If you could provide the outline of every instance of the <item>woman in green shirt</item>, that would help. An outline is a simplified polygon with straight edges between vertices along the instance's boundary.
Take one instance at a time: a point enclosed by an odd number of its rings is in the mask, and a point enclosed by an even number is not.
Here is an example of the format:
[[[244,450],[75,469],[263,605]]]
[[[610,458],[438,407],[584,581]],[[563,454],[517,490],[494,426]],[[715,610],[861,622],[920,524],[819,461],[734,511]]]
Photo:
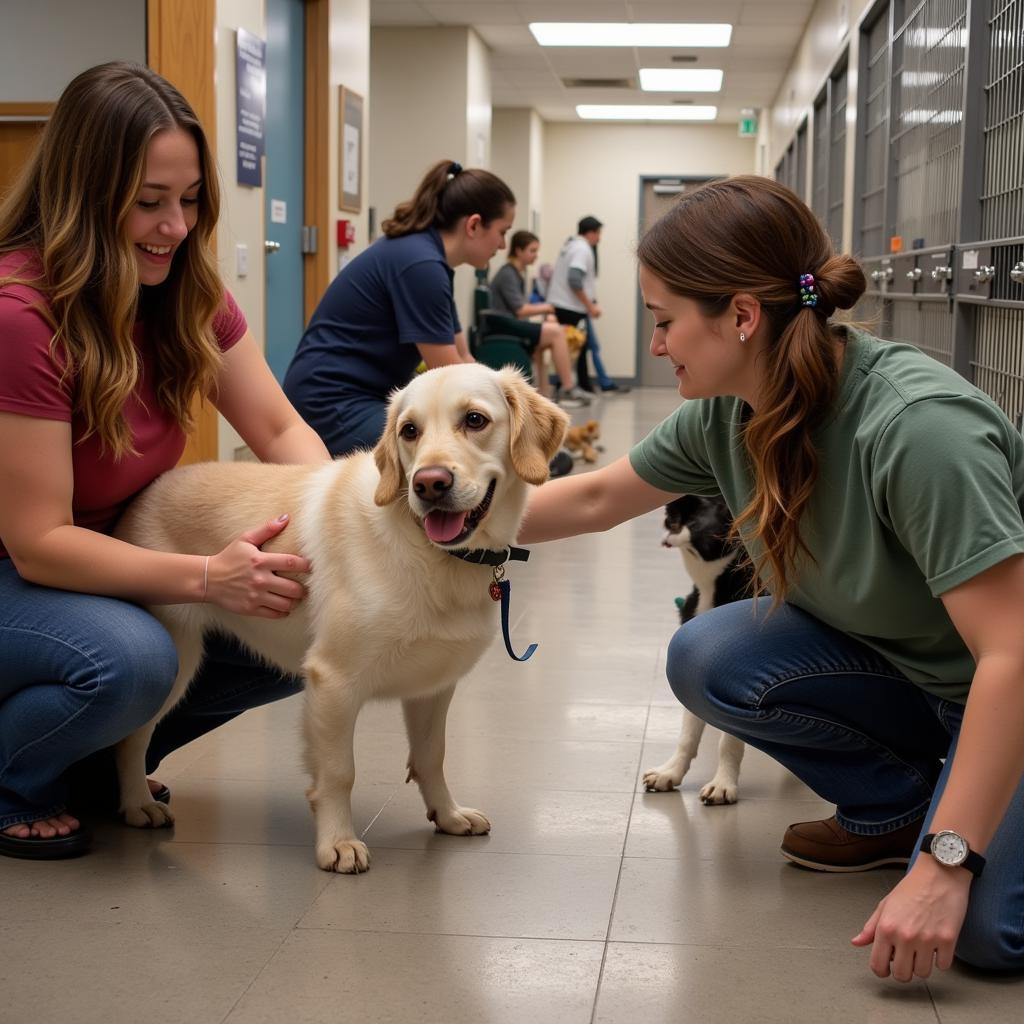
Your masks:
[[[700,615],[679,629],[668,650],[667,674],[677,697],[697,715],[768,753],[837,807],[833,818],[789,826],[781,852],[796,863],[823,871],[857,871],[888,863],[910,863],[907,873],[851,941],[871,949],[871,970],[905,982],[951,966],[954,955],[979,967],[1024,969],[1024,544],[1024,441],[998,406],[959,375],[910,346],[888,343],[829,321],[835,310],[852,308],[866,289],[862,269],[850,256],[837,255],[812,212],[789,189],[762,177],[739,177],[710,184],[684,198],[644,236],[638,248],[640,287],[657,320],[650,351],[669,361],[685,403],[628,454],[602,470],[549,483],[535,492],[520,540],[527,543],[604,530],[686,493],[724,495],[757,575],[756,596]]]

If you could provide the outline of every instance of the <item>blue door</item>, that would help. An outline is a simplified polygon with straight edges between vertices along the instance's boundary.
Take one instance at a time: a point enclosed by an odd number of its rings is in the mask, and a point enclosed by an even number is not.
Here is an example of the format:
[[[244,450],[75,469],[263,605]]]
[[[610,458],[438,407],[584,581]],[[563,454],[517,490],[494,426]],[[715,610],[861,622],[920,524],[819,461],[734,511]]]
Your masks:
[[[266,0],[267,52],[267,99],[265,184],[266,264],[266,357],[277,379],[282,380],[304,329],[302,236],[304,184],[304,16],[302,0]]]

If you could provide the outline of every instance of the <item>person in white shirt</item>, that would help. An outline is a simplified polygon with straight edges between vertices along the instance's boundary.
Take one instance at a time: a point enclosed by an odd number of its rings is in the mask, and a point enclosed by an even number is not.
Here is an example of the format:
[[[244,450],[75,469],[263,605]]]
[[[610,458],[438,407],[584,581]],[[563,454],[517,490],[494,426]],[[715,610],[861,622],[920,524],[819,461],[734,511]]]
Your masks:
[[[608,375],[601,360],[597,337],[592,322],[601,315],[601,308],[596,300],[597,248],[603,225],[596,217],[588,215],[579,220],[577,234],[565,242],[556,261],[547,293],[547,300],[554,308],[559,323],[575,325],[584,319],[587,341],[579,355],[577,365],[577,384],[586,391],[593,391],[587,363],[587,353],[591,353],[598,387],[602,392],[624,392],[630,390],[615,383]]]

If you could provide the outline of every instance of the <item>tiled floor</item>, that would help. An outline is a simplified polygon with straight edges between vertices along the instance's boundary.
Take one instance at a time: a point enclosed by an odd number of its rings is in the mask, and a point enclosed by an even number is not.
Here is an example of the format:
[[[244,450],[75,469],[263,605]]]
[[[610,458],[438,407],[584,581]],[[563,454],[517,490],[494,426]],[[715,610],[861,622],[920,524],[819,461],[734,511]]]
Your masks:
[[[447,772],[458,800],[486,811],[494,826],[488,837],[460,838],[433,835],[414,787],[404,787],[405,740],[398,706],[368,707],[358,731],[355,813],[374,857],[369,874],[333,877],[316,869],[299,752],[297,700],[256,711],[172,756],[158,774],[173,787],[176,830],[151,834],[100,824],[95,851],[78,861],[44,864],[0,860],[0,1020],[113,1024],[313,1024],[356,1021],[428,1024],[661,1024],[802,1024],[834,1019],[850,1024],[1000,1024],[1024,1019],[1024,983],[955,970],[929,982],[904,985],[876,980],[849,941],[898,874],[818,875],[790,867],[776,852],[785,825],[829,812],[813,794],[762,754],[747,752],[737,806],[706,808],[695,797],[713,766],[715,737],[708,734],[698,763],[678,794],[644,794],[637,786],[642,768],[662,761],[674,746],[680,714],[663,678],[664,649],[675,623],[674,597],[688,589],[677,554],[661,548],[657,514],[605,534],[535,548],[530,564],[513,566],[513,643],[541,642],[539,652],[524,666],[509,661],[499,640],[456,696],[449,722]],[[673,391],[647,390],[603,401],[604,461],[621,453],[674,406]]]

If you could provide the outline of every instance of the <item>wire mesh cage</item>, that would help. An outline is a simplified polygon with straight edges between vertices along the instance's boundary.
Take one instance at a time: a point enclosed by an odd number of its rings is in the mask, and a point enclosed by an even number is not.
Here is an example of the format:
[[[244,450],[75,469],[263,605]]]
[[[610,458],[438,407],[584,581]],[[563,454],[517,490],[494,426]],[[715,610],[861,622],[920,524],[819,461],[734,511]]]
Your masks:
[[[828,165],[828,205],[826,223],[830,235],[837,248],[842,248],[844,205],[844,191],[846,174],[845,157],[846,145],[847,69],[844,55],[841,68],[834,72],[830,80],[829,156]]]
[[[989,50],[984,137],[984,170],[981,200],[982,222],[982,237],[987,239],[1006,238],[1024,235],[1024,169],[1021,164],[1024,151],[1024,2],[1020,0],[989,0],[988,38]]]
[[[1024,424],[1024,309],[981,306],[977,311],[975,337],[974,356],[971,362],[974,384],[994,399],[1020,431]]]
[[[954,317],[948,303],[937,302],[894,301],[891,305],[891,340],[906,342],[915,346],[938,361],[951,366],[953,359]]]
[[[829,169],[829,90],[827,85],[813,105],[811,188],[811,207],[822,223],[827,224],[828,217]]]
[[[873,21],[864,27],[862,42],[862,76],[863,88],[860,94],[860,121],[862,125],[859,194],[859,238],[855,240],[855,247],[866,256],[875,256],[888,251],[885,220],[885,203],[889,116],[888,112],[889,48],[889,4],[885,4],[877,13]]]
[[[928,0],[915,6],[904,24],[895,30],[892,47],[891,115],[892,121],[890,144],[894,175],[892,205],[894,220],[892,232],[905,247],[920,248],[946,244],[956,239],[960,194],[960,171],[963,130],[963,102],[967,39],[967,0]]]

